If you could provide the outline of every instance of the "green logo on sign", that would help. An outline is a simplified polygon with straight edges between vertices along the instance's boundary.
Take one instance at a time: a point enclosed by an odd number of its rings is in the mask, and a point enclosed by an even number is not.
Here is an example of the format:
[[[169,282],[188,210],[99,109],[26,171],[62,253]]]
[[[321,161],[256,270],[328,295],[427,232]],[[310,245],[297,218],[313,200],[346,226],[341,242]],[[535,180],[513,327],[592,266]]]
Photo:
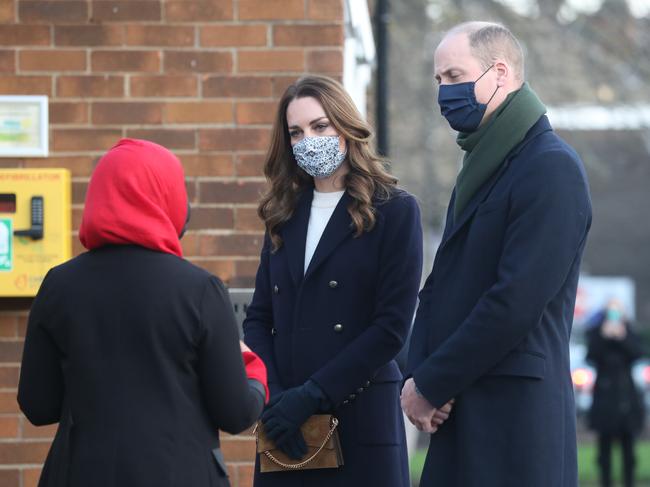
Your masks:
[[[12,244],[13,238],[12,219],[6,218],[0,218],[0,272],[12,271],[13,265],[13,253]]]

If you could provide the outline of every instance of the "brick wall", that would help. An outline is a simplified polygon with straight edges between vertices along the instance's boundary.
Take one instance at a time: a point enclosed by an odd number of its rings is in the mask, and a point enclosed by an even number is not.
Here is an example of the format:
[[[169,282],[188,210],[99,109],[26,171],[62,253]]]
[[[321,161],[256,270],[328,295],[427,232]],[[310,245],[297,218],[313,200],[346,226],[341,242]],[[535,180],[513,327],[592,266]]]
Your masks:
[[[275,103],[285,86],[303,72],[315,72],[342,77],[343,0],[53,0],[0,0],[0,94],[47,94],[50,98],[50,157],[43,159],[0,159],[0,168],[66,167],[73,175],[73,253],[82,252],[76,236],[88,180],[97,157],[123,136],[151,139],[172,149],[183,161],[193,210],[190,230],[182,241],[186,257],[218,275],[232,286],[251,286],[256,267],[263,229],[255,214],[257,198],[264,185],[261,169]],[[0,299],[0,487],[34,487],[55,428],[34,428],[18,412],[15,396],[29,301]],[[250,436],[226,437],[223,442],[233,487],[251,486],[254,445]]]

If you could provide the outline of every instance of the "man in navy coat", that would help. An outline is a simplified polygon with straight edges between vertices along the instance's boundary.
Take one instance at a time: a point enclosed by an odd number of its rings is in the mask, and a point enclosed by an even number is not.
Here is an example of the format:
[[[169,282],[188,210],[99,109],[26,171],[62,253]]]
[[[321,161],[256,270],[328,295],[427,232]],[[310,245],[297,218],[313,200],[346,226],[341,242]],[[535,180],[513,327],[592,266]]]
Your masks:
[[[575,412],[569,361],[569,340],[581,258],[591,220],[591,204],[583,165],[575,152],[553,132],[542,104],[523,77],[523,55],[519,43],[504,26],[473,21],[453,28],[435,51],[435,75],[440,87],[438,99],[443,115],[458,134],[457,141],[464,153],[463,165],[450,202],[444,234],[432,270],[422,290],[411,341],[407,369],[409,377],[402,390],[402,409],[417,428],[432,434],[421,481],[422,487],[577,487]],[[454,407],[448,420],[437,428],[432,419],[435,411],[454,398]]]

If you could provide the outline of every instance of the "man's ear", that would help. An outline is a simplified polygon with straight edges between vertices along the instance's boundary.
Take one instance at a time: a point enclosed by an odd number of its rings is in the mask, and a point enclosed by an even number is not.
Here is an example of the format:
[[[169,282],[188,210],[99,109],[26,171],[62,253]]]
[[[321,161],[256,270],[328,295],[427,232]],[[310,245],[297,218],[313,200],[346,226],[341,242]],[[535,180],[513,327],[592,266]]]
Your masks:
[[[189,225],[191,214],[191,207],[188,199],[187,206],[187,211],[185,223],[183,227],[179,236],[179,240],[183,237],[187,230]]]
[[[506,62],[499,60],[494,63],[494,65],[497,75],[497,86],[502,87],[506,85],[512,75],[512,71]]]

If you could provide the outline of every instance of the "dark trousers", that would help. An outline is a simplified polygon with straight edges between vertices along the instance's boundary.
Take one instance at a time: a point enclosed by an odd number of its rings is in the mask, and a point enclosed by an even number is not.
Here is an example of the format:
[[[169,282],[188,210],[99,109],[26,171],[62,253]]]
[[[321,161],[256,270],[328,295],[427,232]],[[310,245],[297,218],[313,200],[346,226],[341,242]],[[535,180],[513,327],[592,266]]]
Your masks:
[[[635,465],[634,448],[634,438],[632,434],[628,433],[623,433],[618,435],[608,434],[600,434],[598,444],[599,448],[598,459],[598,463],[600,467],[601,479],[601,487],[612,487],[611,472],[611,455],[612,445],[616,440],[620,441],[623,461],[623,474],[625,487],[634,487],[634,469]]]

